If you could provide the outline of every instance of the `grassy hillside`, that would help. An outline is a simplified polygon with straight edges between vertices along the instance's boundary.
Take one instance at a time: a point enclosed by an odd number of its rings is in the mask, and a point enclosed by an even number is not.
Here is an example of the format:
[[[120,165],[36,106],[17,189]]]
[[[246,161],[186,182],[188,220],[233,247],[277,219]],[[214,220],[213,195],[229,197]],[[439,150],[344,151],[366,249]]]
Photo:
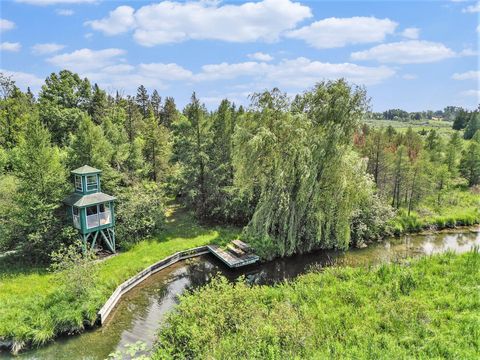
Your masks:
[[[312,272],[292,282],[276,286],[249,286],[242,282],[233,285],[221,279],[194,293],[183,296],[179,305],[159,334],[159,341],[153,359],[161,359],[369,359],[443,358],[470,359],[480,358],[480,298],[478,288],[480,281],[480,254],[477,250],[458,256],[451,253],[425,258],[409,263],[384,265],[374,268],[329,268],[322,272]]]

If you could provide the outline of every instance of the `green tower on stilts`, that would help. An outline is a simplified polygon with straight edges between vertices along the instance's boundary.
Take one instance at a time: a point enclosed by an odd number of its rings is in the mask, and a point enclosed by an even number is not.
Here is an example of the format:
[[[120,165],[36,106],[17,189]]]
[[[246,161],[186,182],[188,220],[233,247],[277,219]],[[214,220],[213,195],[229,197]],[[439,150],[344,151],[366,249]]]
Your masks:
[[[101,170],[86,165],[72,171],[72,173],[75,191],[63,201],[69,208],[69,213],[72,219],[74,227],[79,230],[84,250],[89,247],[94,248],[96,244],[103,240],[107,248],[113,253],[115,253],[115,229],[114,202],[116,198],[101,192]]]

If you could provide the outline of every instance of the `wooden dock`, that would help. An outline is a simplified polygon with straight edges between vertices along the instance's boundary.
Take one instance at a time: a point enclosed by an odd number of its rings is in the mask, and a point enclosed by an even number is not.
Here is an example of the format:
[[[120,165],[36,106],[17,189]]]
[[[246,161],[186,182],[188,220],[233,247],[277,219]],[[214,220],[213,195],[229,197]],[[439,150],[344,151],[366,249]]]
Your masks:
[[[249,245],[239,240],[235,240],[230,244],[229,244],[225,250],[216,245],[211,245],[207,246],[211,253],[213,254],[229,267],[232,268],[237,268],[255,263],[261,258],[251,252]]]

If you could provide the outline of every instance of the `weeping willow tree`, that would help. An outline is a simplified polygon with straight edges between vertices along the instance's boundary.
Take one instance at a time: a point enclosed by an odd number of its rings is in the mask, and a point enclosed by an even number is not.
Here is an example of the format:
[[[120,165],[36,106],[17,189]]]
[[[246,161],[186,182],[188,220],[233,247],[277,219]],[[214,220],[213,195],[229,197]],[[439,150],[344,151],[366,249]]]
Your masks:
[[[277,90],[253,95],[251,109],[239,121],[234,139],[234,150],[235,181],[238,188],[249,196],[259,197],[253,217],[243,232],[245,236],[263,257],[268,258],[278,255],[287,256],[297,252],[304,252],[317,248],[346,248],[350,240],[350,222],[353,212],[361,198],[372,185],[372,181],[365,175],[365,165],[352,150],[351,146],[353,133],[367,106],[366,94],[363,89],[351,86],[342,80],[332,82],[324,82],[317,85],[313,90],[295,98],[290,106],[286,96]]]

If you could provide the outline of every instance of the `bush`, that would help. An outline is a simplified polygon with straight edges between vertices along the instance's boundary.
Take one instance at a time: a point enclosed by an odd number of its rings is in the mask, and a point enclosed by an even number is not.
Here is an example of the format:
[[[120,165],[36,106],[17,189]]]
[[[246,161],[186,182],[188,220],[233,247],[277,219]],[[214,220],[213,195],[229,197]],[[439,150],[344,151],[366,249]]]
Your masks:
[[[378,241],[383,237],[392,233],[392,229],[390,229],[389,222],[395,214],[393,208],[375,194],[367,199],[369,200],[361,203],[359,208],[354,212],[351,223],[351,234],[352,244],[355,246],[360,246],[366,242],[371,241]]]
[[[116,211],[117,231],[117,236],[120,246],[127,248],[142,239],[153,234],[158,231],[163,227],[165,220],[165,208],[163,194],[159,187],[154,183],[143,183],[122,190],[118,197],[118,203]]]

